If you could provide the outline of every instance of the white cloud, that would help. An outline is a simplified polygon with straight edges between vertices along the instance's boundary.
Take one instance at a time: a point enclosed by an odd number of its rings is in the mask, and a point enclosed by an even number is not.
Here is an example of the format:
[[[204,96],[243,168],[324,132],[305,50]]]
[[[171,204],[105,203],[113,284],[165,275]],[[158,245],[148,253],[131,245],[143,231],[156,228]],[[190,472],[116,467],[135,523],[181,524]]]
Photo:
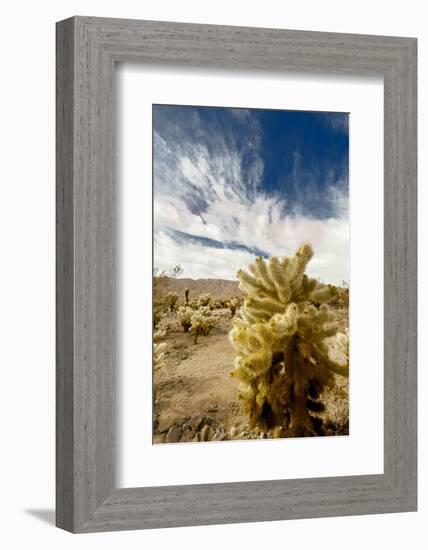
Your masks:
[[[161,229],[164,227],[228,244],[235,243],[273,255],[292,255],[303,241],[309,241],[313,246],[315,253],[307,271],[326,282],[337,283],[349,280],[349,230],[346,186],[332,179],[329,189],[329,198],[334,206],[335,217],[324,219],[313,219],[289,208],[283,199],[260,192],[259,186],[263,173],[263,162],[257,152],[260,138],[257,123],[249,111],[238,111],[236,117],[252,127],[251,138],[242,150],[238,150],[225,135],[203,135],[199,141],[174,140],[173,146],[155,132],[155,187],[154,210],[155,237],[154,248],[154,264],[162,269],[169,269],[172,265],[181,264],[184,269],[183,276],[194,278],[217,278],[234,279],[237,270],[247,265],[256,256],[243,250],[216,248],[175,238]],[[251,155],[251,162],[244,166],[243,155]],[[195,136],[200,136],[204,129],[199,126],[195,128]]]

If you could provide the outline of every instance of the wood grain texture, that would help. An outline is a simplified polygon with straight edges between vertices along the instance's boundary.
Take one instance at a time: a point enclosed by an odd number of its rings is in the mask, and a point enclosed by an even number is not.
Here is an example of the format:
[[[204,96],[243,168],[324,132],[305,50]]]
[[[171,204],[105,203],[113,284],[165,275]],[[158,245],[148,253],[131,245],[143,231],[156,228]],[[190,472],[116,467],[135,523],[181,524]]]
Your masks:
[[[84,532],[287,519],[295,518],[410,511],[416,510],[417,492],[416,405],[416,267],[416,144],[416,39],[405,38],[127,20],[76,17],[57,24],[57,525],[72,532]],[[115,323],[115,209],[113,103],[114,64],[124,62],[271,72],[294,71],[383,76],[385,95],[385,175],[384,293],[385,375],[384,475],[377,475],[186,486],[121,489],[114,488],[115,428],[114,411]]]

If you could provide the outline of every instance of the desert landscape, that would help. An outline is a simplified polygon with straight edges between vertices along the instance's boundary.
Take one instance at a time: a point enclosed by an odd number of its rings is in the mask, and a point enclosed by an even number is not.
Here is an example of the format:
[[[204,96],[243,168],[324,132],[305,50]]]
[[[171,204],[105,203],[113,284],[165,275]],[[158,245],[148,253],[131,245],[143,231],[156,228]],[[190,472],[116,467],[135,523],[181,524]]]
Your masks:
[[[349,435],[349,207],[349,113],[236,107],[153,104],[152,110],[153,140],[153,444],[178,444],[217,441]]]
[[[166,304],[154,331],[161,334],[164,349],[160,367],[154,369],[154,404],[153,443],[166,443],[260,439],[274,437],[273,430],[250,426],[248,415],[244,413],[239,393],[239,383],[232,375],[236,353],[228,338],[235,318],[239,316],[245,295],[239,288],[239,282],[219,279],[193,279],[164,276],[161,291]],[[349,401],[348,378],[334,373],[334,383],[312,401],[311,415],[314,426],[314,435],[347,435],[349,431]],[[179,313],[187,306],[197,311],[200,306],[200,296],[203,303],[208,302],[212,319],[212,327],[207,334],[198,336],[197,343],[191,330],[184,330]],[[330,300],[330,308],[334,315],[334,325],[343,334],[348,328],[349,290],[345,287],[334,287],[334,296]],[[176,300],[172,308],[168,304],[172,296]],[[329,346],[334,354],[334,340]]]

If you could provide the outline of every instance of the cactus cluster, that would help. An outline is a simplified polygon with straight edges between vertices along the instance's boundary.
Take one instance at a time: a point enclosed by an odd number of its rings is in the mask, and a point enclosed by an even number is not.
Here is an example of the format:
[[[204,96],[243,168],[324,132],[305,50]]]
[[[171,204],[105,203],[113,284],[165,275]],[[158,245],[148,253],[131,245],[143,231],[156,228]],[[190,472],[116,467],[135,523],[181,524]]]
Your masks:
[[[241,270],[237,273],[240,283],[240,289],[247,294],[243,307],[235,318],[229,338],[237,353],[233,374],[240,382],[239,394],[242,400],[245,413],[249,416],[250,426],[264,430],[273,430],[274,435],[292,437],[316,434],[319,429],[319,421],[313,413],[323,408],[318,399],[323,390],[334,383],[334,373],[347,376],[349,360],[339,362],[330,354],[326,339],[337,336],[337,329],[333,313],[327,304],[331,296],[331,289],[303,273],[314,252],[309,244],[303,244],[292,258],[271,257],[267,262],[261,256],[248,266],[249,271]]]
[[[182,306],[178,309],[177,316],[180,323],[185,333],[186,332],[192,331],[194,338],[194,342],[196,345],[199,335],[208,335],[215,324],[215,319],[209,306],[202,306],[195,310],[187,306]]]

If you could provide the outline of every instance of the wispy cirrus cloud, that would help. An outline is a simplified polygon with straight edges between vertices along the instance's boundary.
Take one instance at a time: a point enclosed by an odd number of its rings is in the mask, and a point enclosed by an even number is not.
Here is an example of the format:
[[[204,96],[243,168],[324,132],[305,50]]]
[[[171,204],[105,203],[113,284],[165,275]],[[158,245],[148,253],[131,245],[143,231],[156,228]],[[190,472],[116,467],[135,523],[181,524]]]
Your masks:
[[[300,151],[290,155],[290,167],[280,177],[267,179],[266,172],[267,162],[275,162],[266,145],[266,133],[271,131],[259,111],[244,109],[198,109],[164,106],[155,106],[154,112],[154,264],[164,270],[177,263],[184,267],[184,276],[195,278],[205,277],[234,279],[236,271],[250,262],[257,255],[290,255],[304,241],[311,241],[316,253],[309,268],[311,274],[329,282],[348,280],[348,254],[347,167],[342,157],[330,167],[318,166],[311,170],[311,165],[303,161]]]

